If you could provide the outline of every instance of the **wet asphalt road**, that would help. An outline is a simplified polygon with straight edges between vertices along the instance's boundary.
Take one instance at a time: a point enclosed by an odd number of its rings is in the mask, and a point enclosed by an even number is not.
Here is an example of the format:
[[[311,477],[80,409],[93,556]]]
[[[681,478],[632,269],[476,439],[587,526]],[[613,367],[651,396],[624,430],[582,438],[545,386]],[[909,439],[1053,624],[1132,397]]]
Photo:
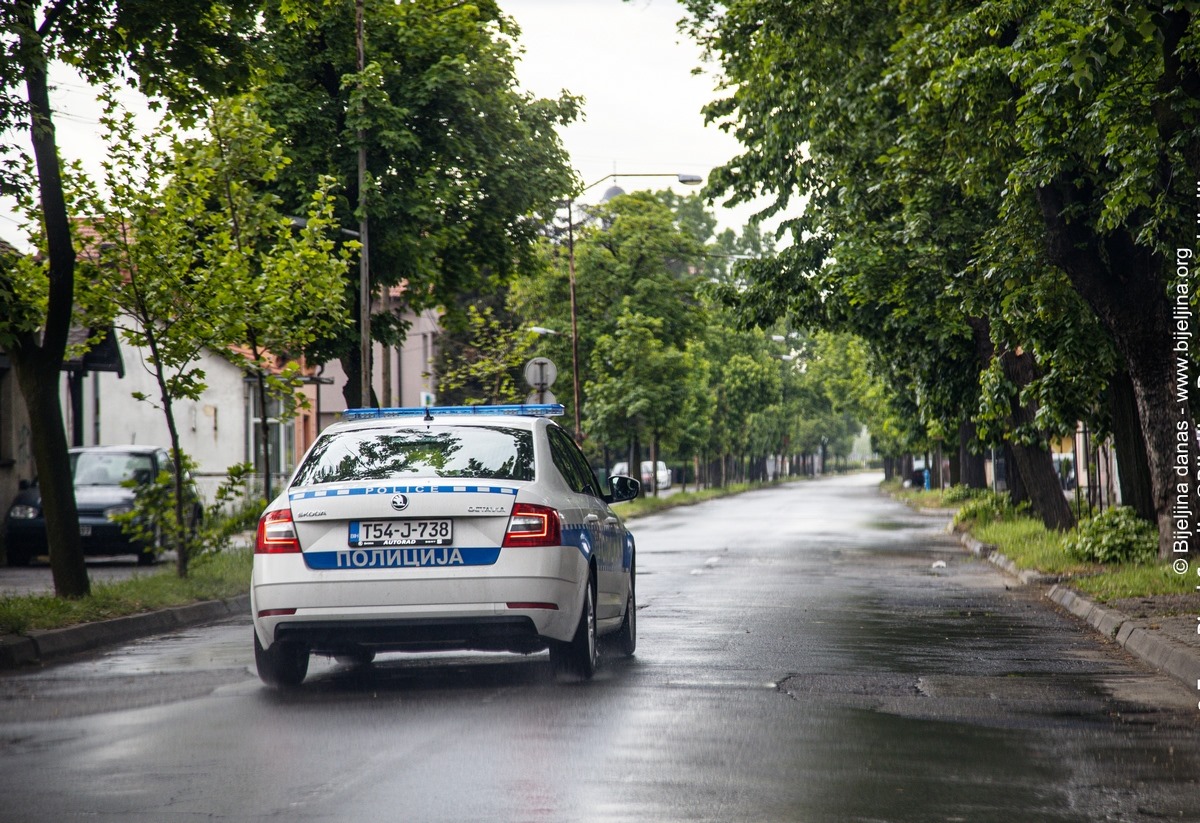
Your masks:
[[[0,676],[0,820],[7,821],[609,821],[1200,821],[1200,716],[1193,693],[1145,668],[1028,590],[1008,590],[1002,574],[969,556],[939,530],[945,521],[914,514],[878,494],[874,475],[789,485],[637,520],[640,651],[634,660],[608,660],[592,683],[556,683],[546,656],[470,655],[387,656],[359,671],[317,661],[300,692],[280,694],[263,688],[253,674],[248,617],[146,641],[78,661]]]

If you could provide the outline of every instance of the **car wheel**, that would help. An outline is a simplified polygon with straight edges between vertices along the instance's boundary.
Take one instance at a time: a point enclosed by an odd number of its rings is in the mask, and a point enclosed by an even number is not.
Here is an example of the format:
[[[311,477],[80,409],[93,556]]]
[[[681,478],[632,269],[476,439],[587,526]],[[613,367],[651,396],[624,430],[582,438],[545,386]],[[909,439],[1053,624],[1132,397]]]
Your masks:
[[[612,637],[612,645],[622,656],[629,657],[635,654],[637,637],[636,632],[636,600],[635,591],[631,584],[624,618],[618,630]]]
[[[160,528],[156,527],[154,531],[153,539],[151,543],[147,545],[143,545],[137,555],[137,562],[139,566],[149,566],[153,565],[157,562],[160,549],[162,545],[162,533]]]
[[[24,567],[29,565],[32,559],[31,554],[27,551],[15,545],[9,545],[6,550],[6,562],[9,567]]]
[[[596,609],[593,579],[589,578],[585,591],[583,607],[575,634],[571,641],[558,644],[551,648],[551,656],[557,672],[561,675],[572,676],[589,680],[595,673],[598,655],[596,632]]]
[[[284,641],[274,643],[268,651],[262,648],[256,631],[254,634],[255,661],[260,679],[267,685],[278,688],[297,687],[306,677],[309,660],[308,650],[300,644]]]

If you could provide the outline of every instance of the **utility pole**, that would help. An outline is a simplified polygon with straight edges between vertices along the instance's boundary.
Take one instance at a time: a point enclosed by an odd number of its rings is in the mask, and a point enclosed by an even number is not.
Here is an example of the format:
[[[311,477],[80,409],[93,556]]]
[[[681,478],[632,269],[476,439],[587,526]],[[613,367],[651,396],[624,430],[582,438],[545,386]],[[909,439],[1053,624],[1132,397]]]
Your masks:
[[[360,124],[356,134],[358,143],[358,208],[360,216],[359,239],[361,245],[360,252],[359,292],[360,310],[360,406],[365,408],[371,405],[371,295],[369,276],[368,220],[366,206],[366,192],[367,184],[365,131],[361,124],[364,112],[360,110]],[[356,66],[359,76],[360,106],[362,106],[362,74],[365,68],[364,0],[356,0],[355,7],[356,46],[357,52]]]

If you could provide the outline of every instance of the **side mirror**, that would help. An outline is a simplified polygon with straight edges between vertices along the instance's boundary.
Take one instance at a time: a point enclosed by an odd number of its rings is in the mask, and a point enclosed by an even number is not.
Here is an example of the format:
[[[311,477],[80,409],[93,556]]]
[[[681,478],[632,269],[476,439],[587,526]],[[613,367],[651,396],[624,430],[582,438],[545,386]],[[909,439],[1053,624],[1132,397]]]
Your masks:
[[[611,492],[607,497],[607,502],[612,503],[622,502],[634,499],[640,494],[641,483],[637,480],[626,476],[615,475],[609,478],[609,484]]]

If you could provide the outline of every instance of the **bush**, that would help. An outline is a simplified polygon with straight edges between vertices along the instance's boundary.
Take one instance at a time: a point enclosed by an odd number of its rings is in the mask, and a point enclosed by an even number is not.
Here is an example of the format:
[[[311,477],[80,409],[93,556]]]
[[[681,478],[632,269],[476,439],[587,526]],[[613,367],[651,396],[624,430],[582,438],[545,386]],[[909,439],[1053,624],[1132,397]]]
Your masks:
[[[1157,558],[1158,538],[1155,526],[1138,517],[1134,509],[1127,507],[1113,507],[1080,523],[1064,540],[1064,548],[1070,556],[1080,560],[1099,563],[1151,563]]]
[[[1024,502],[1018,506],[1013,506],[1010,496],[985,490],[980,494],[974,496],[961,506],[954,518],[954,525],[970,524],[979,526],[1002,521],[1012,520],[1025,513],[1029,508],[1029,504]]]
[[[959,484],[951,486],[944,491],[942,498],[944,504],[951,505],[962,503],[986,496],[991,493],[986,489],[978,489]]]
[[[113,517],[131,537],[160,552],[171,548],[191,559],[228,549],[235,534],[255,527],[266,502],[247,494],[248,481],[253,475],[253,465],[246,463],[229,467],[226,478],[216,491],[215,501],[204,508],[202,516],[197,520],[189,512],[197,497],[190,496],[185,506],[187,510],[184,523],[179,525],[175,515],[175,491],[173,474],[165,470],[148,483],[138,486],[132,480],[122,484],[137,491],[131,511]],[[194,468],[194,461],[184,454],[179,462],[183,472],[190,473]],[[188,481],[189,495],[196,494]]]

